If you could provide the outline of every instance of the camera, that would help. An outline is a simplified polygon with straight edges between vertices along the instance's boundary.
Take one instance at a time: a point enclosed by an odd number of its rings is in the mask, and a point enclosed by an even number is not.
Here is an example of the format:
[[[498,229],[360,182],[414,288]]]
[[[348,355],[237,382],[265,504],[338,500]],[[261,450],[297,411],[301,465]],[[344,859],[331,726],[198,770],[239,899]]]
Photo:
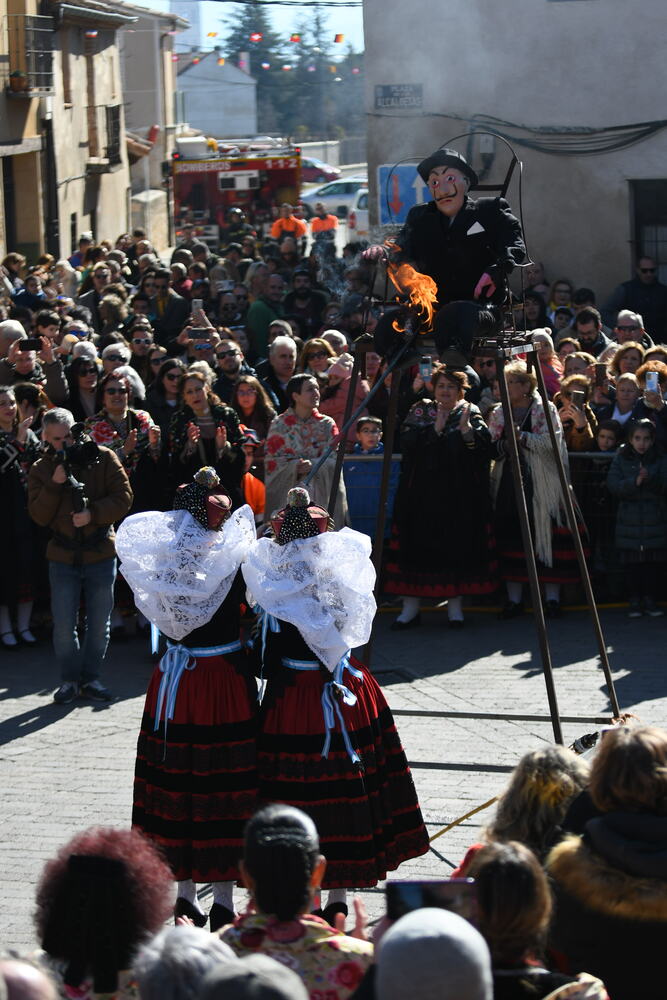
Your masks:
[[[83,423],[75,423],[71,429],[72,444],[66,446],[61,453],[63,464],[68,474],[74,469],[85,469],[99,462],[99,446],[85,434]]]

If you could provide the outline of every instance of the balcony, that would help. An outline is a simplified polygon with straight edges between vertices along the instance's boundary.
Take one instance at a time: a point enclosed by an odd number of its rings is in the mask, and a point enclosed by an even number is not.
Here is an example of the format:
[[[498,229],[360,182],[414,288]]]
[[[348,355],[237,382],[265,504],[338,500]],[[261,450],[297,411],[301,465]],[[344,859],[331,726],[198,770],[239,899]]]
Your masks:
[[[87,173],[92,174],[109,172],[112,167],[120,165],[122,161],[121,154],[121,106],[91,105],[87,107],[88,129],[88,144]]]
[[[54,95],[53,48],[54,23],[53,18],[45,16],[9,15],[4,18],[4,32],[6,39],[8,55],[8,66],[2,82],[9,97],[21,99],[29,99],[37,97]]]

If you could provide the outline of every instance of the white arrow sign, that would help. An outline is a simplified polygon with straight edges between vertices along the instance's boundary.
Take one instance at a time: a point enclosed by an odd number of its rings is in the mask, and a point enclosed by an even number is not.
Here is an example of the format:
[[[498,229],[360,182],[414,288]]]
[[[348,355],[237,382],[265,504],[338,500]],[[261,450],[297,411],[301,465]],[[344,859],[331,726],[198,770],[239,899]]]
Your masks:
[[[424,203],[424,193],[426,189],[426,186],[423,180],[419,174],[417,174],[412,184],[415,191],[415,204],[419,205]]]

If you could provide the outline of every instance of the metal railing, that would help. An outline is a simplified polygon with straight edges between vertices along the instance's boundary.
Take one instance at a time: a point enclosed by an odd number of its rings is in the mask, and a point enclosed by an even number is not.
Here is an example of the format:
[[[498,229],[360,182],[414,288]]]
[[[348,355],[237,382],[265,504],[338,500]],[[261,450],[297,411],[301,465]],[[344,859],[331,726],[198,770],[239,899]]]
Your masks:
[[[37,93],[52,94],[54,90],[53,49],[54,25],[53,18],[47,16],[19,15],[6,15],[5,25],[8,59],[8,64],[3,82],[13,92],[31,94]]]

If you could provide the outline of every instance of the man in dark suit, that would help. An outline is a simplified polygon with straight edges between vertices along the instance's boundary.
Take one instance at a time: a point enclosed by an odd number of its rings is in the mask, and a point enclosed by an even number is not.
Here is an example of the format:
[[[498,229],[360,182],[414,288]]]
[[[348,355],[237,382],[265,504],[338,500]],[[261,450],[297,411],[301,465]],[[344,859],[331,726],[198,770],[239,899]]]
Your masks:
[[[94,267],[92,271],[92,276],[93,288],[77,298],[77,303],[89,309],[92,319],[91,324],[96,334],[100,334],[102,327],[102,322],[98,308],[106,287],[111,281],[111,271],[108,265],[104,262],[98,262]]]
[[[156,344],[166,346],[176,338],[188,321],[190,314],[190,305],[186,299],[176,293],[171,286],[171,272],[165,268],[160,268],[155,273],[154,281],[155,285],[155,295],[151,302],[151,310],[156,319],[152,320]]]

